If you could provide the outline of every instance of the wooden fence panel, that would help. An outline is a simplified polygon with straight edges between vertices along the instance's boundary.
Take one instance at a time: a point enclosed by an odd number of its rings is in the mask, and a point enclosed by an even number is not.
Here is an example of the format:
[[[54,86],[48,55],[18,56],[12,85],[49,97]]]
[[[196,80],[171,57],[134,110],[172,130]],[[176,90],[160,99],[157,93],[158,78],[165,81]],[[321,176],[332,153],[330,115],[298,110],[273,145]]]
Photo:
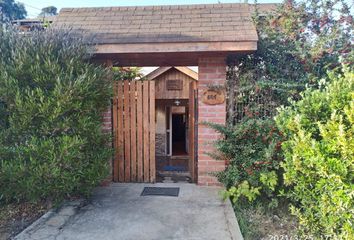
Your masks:
[[[143,82],[143,129],[143,152],[144,164],[143,162],[144,168],[144,182],[148,182],[150,181],[149,174],[149,157],[150,153],[149,148],[150,148],[149,143],[149,113],[150,115],[149,108],[149,82],[145,81],[146,82]]]
[[[149,118],[150,141],[150,182],[154,182],[155,180],[156,173],[155,160],[155,127],[156,129],[155,122],[155,87],[154,82],[150,82],[149,91],[149,103],[150,119]]]
[[[129,82],[125,80],[124,85],[124,129],[124,146],[125,152],[124,150],[125,158],[124,156],[125,170],[125,182],[130,182],[130,162],[131,158],[130,149],[131,146],[130,141],[130,107],[129,86]]]
[[[130,103],[131,107],[130,126],[130,136],[131,144],[130,142],[131,154],[131,180],[132,182],[136,182],[136,165],[137,167],[136,158],[137,153],[136,150],[137,145],[136,136],[136,97],[135,99],[136,94],[135,85],[136,85],[136,81],[132,81],[130,84]]]
[[[156,177],[155,162],[155,126],[156,122],[155,117],[155,87],[154,82],[146,81],[118,81],[114,87],[113,114],[114,142],[115,152],[114,159],[113,180],[121,182],[155,182]]]
[[[117,88],[117,94],[114,98],[118,98],[117,103],[118,104],[117,109],[117,117],[118,121],[117,128],[117,133],[116,140],[118,143],[114,151],[119,153],[116,155],[118,159],[114,160],[119,163],[117,165],[119,174],[118,177],[118,181],[123,182],[124,182],[124,151],[123,124],[123,97],[122,97],[124,93],[123,90],[123,85],[119,81]]]
[[[137,85],[137,181],[139,182],[143,182],[143,119],[143,111],[142,92],[143,94],[142,86],[142,82],[138,80]]]
[[[113,88],[113,89],[115,96],[113,99],[113,105],[112,109],[113,119],[113,134],[114,138],[113,143],[115,149],[118,149],[119,144],[118,125],[118,118],[117,120],[118,114],[118,99],[116,96],[118,95],[117,92],[118,85],[114,83]],[[113,181],[117,182],[119,173],[118,174],[119,169],[118,162],[119,157],[118,156],[119,152],[117,151],[116,150],[114,154],[113,169]]]

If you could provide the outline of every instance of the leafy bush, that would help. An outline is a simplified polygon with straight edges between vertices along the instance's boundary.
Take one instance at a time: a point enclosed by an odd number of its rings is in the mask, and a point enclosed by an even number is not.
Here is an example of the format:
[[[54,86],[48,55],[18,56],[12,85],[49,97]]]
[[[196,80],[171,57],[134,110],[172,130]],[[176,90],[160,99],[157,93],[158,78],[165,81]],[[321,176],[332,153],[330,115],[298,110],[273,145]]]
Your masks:
[[[33,32],[29,35],[22,35],[10,30],[0,31],[0,114],[1,118],[0,125],[0,201],[12,201],[48,199],[56,201],[72,194],[87,193],[104,178],[108,176],[108,160],[110,156],[109,136],[102,133],[101,120],[102,112],[108,107],[110,96],[110,84],[107,77],[107,71],[88,62],[89,58],[88,49],[79,38],[75,37],[69,32],[48,31],[42,32]]]
[[[282,139],[281,135],[275,126],[274,121],[269,119],[265,120],[250,118],[234,126],[224,126],[211,124],[212,127],[221,133],[224,137],[216,142],[216,147],[218,151],[215,157],[222,159],[227,159],[229,163],[225,170],[217,174],[220,182],[224,184],[228,190],[224,197],[230,197],[235,204],[240,199],[246,199],[251,202],[260,197],[269,202],[273,206],[277,204],[276,194],[278,191],[280,175],[279,164],[281,160],[280,149]]]
[[[353,172],[354,166],[354,72],[346,69],[343,75],[339,75],[332,72],[328,76],[329,84],[321,82],[322,87],[317,90],[308,89],[302,95],[302,100],[282,109],[276,119],[277,124],[288,140],[281,145],[285,155],[285,161],[282,165],[285,171],[284,178],[285,184],[291,188],[285,195],[295,203],[291,208],[293,214],[297,215],[303,233],[310,234],[317,238],[344,239],[354,239],[353,227],[354,217],[354,176]]]
[[[112,68],[113,74],[113,80],[117,81],[126,80],[131,80],[140,79],[144,76],[143,75],[141,72],[141,68],[139,67],[114,67]]]

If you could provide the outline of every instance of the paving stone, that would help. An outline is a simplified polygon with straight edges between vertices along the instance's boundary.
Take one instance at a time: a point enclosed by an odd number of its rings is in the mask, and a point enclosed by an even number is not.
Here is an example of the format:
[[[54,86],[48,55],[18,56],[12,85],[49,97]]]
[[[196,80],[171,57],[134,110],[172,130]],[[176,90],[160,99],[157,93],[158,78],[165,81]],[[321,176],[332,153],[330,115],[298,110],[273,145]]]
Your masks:
[[[64,225],[67,220],[69,219],[67,218],[69,217],[60,215],[56,215],[52,217],[46,222],[46,225],[59,228]]]
[[[76,210],[76,208],[72,206],[65,206],[61,208],[58,213],[60,215],[67,216],[71,216],[75,214]]]

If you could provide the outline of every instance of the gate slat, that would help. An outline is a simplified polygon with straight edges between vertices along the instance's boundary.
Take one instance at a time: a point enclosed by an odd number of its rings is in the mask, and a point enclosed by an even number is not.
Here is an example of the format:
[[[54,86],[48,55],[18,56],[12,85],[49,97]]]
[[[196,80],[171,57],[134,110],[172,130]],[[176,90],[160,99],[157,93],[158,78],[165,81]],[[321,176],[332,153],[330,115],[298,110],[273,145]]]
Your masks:
[[[149,120],[150,124],[149,128],[150,132],[150,177],[150,182],[155,182],[156,175],[155,158],[155,82],[150,80],[149,85],[149,96],[150,118]]]
[[[119,156],[118,149],[119,143],[118,124],[117,118],[118,116],[118,97],[119,95],[117,93],[117,83],[114,83],[113,88],[114,94],[112,111],[113,117],[113,140],[115,153],[114,151],[113,171],[113,181],[116,182],[118,181],[118,168]]]
[[[131,131],[130,130],[131,139],[131,143],[130,148],[131,146],[131,181],[136,182],[136,165],[137,167],[136,158],[136,153],[137,155],[136,148],[137,144],[136,137],[136,101],[135,97],[136,93],[136,81],[131,81],[130,86],[130,95],[131,115],[131,121],[130,125]]]
[[[117,148],[118,154],[118,160],[119,172],[118,179],[120,182],[124,182],[124,151],[123,124],[123,94],[124,96],[123,90],[123,86],[121,80],[120,82],[119,80],[117,89],[118,107],[118,122],[117,126],[118,130],[118,150]]]
[[[130,107],[129,88],[129,81],[124,81],[124,138],[125,146],[124,144],[125,152],[125,159],[124,157],[125,163],[125,180],[126,182],[130,182],[130,169],[131,165],[130,163],[131,159],[130,148]]]
[[[142,87],[142,82],[138,81],[136,86],[137,88],[137,181],[142,183],[143,179],[143,103],[142,98],[143,94]]]
[[[144,182],[149,182],[149,167],[150,169],[149,162],[149,144],[149,117],[148,119],[149,113],[149,82],[144,80],[143,85],[143,136],[144,134],[143,139],[144,162],[143,166],[144,170]]]

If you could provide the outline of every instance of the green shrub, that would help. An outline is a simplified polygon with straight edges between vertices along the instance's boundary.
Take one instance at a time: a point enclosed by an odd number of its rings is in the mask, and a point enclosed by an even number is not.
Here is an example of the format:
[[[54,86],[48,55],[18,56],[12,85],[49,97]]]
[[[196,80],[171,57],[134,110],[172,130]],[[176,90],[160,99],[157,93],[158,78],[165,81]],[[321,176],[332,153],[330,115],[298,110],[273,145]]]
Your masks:
[[[276,195],[279,190],[281,173],[279,169],[279,165],[282,158],[280,152],[280,148],[282,137],[277,129],[273,120],[267,119],[246,118],[242,121],[234,126],[224,126],[211,124],[211,126],[225,136],[216,142],[216,146],[217,152],[215,157],[219,159],[227,159],[229,163],[225,170],[217,174],[219,181],[223,183],[228,190],[225,194],[225,197],[230,197],[234,203],[243,199],[251,202],[260,197],[272,206],[277,205]]]
[[[67,196],[87,193],[103,179],[108,176],[108,160],[111,155],[111,151],[108,142],[109,136],[102,133],[102,112],[108,107],[111,92],[106,70],[89,63],[88,49],[79,38],[75,37],[69,32],[48,31],[42,32],[33,32],[29,35],[22,35],[10,30],[0,31],[0,180],[0,201],[36,201],[42,199],[49,199],[58,201]]]
[[[286,185],[290,187],[286,194],[294,203],[290,210],[297,216],[303,233],[312,235],[316,238],[341,239],[354,239],[353,227],[354,219],[354,187],[353,183],[354,177],[354,82],[354,72],[344,68],[344,75],[337,75],[332,72],[328,76],[327,83],[321,82],[321,87],[317,90],[308,89],[302,95],[302,100],[282,109],[276,119],[278,127],[284,132],[287,139],[282,146],[286,161],[281,165],[284,169],[284,180]]]

